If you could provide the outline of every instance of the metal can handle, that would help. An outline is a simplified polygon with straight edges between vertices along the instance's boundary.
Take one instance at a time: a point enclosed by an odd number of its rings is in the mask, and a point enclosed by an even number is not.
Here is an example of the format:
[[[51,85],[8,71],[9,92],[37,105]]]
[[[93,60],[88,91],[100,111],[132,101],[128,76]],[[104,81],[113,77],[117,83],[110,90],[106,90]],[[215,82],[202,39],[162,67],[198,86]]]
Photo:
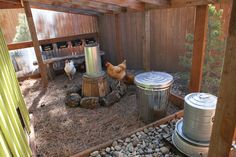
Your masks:
[[[210,95],[208,94],[203,94],[205,95],[201,94],[199,96],[200,99],[206,99],[210,97]]]

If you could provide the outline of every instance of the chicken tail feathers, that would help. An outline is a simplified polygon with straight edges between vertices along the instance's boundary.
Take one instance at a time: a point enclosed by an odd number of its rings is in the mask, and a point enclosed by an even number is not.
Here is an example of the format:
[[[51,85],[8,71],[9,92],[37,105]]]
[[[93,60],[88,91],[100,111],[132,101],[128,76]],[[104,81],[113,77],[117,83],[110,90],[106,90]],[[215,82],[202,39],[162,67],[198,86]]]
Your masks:
[[[125,60],[120,64],[125,64],[126,66],[126,60]]]
[[[124,60],[121,64],[117,65],[124,70],[126,69],[126,60]]]

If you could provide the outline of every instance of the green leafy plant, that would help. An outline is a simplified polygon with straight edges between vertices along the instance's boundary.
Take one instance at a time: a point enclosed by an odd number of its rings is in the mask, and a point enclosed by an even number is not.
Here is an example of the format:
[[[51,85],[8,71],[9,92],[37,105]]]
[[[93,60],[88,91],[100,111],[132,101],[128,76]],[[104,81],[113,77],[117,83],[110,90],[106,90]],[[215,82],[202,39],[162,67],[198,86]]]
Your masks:
[[[202,91],[217,94],[222,70],[224,54],[225,44],[225,40],[223,35],[222,26],[222,22],[221,17],[222,19],[223,10],[221,9],[217,10],[214,5],[209,5],[208,22],[207,39],[207,43],[206,47],[204,64],[203,68],[203,72]],[[179,60],[181,65],[185,68],[185,72],[182,77],[183,79],[188,80],[190,75],[189,73],[191,69],[193,48],[194,36],[194,35],[190,33],[186,35],[186,44],[185,42],[186,53],[182,56],[180,56]]]
[[[18,16],[18,21],[19,23],[17,27],[16,25],[16,32],[15,36],[13,40],[13,42],[20,42],[27,41],[31,40],[31,37],[27,21],[26,16],[24,13],[19,13]]]

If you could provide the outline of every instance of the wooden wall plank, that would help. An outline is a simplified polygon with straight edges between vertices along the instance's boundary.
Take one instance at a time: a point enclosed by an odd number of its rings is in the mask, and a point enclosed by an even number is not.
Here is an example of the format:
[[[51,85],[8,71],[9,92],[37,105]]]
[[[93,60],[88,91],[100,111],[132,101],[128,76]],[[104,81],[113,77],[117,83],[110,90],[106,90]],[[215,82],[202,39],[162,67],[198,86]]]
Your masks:
[[[197,6],[196,11],[195,31],[194,32],[194,43],[192,61],[192,66],[191,70],[189,88],[190,92],[199,92],[200,90],[202,78],[202,74],[204,61],[206,44],[206,39],[208,20],[208,6],[206,5],[202,5],[204,6]]]
[[[121,29],[120,25],[121,25],[120,21],[120,17],[117,13],[115,16],[115,26],[116,40],[115,44],[116,48],[116,57],[117,63],[121,63],[123,59],[124,56],[122,51],[122,47],[121,43],[122,43],[121,33]]]
[[[185,8],[159,9],[150,11],[150,25],[151,39],[150,43],[151,47],[150,54],[151,69],[156,70],[172,72],[186,71],[180,63],[179,56],[184,55],[186,51],[185,46],[187,33],[194,33],[195,17],[196,7],[187,7]],[[143,61],[142,49],[143,42],[142,38],[143,32],[143,13],[123,13],[118,16],[120,16],[122,40],[122,48],[124,57],[127,61],[128,68],[139,69],[143,69],[142,61]],[[100,27],[101,35],[101,39],[103,50],[106,51],[107,59],[115,61],[116,58],[114,52],[115,48],[114,44],[115,40],[111,41],[111,37],[108,41],[108,37],[112,35],[116,36],[112,33],[114,30],[109,21],[115,15],[105,15],[99,17],[99,24],[103,26]],[[222,15],[225,22],[223,24],[227,24],[228,13],[230,9],[228,5],[222,5],[226,14]]]
[[[144,17],[143,22],[144,20],[144,29],[143,34],[144,32],[143,37],[143,67],[146,71],[150,71],[150,50],[151,46],[150,42],[151,38],[150,35],[151,37],[150,26],[150,11],[145,11],[143,15]]]
[[[35,27],[31,10],[30,5],[28,1],[23,1],[25,13],[27,18],[28,23],[31,36],[31,37],[33,44],[35,52],[39,67],[39,70],[41,75],[42,83],[43,87],[47,87],[48,81],[47,76],[47,72],[46,65],[44,65],[43,60],[41,54],[40,47],[38,46],[40,46],[37,35]]]
[[[93,24],[97,24],[97,17],[81,15],[77,14],[63,13],[59,12],[42,10],[36,9],[32,9],[32,12],[36,29],[38,37],[39,40],[43,40],[45,39],[61,37],[77,35],[86,33],[93,33],[98,31],[98,28]],[[14,37],[16,33],[16,27],[18,24],[18,14],[20,13],[24,13],[24,9],[0,9],[0,27],[1,27],[4,34],[4,36],[8,44],[13,42]]]
[[[229,35],[227,41],[224,63],[223,71],[221,80],[218,100],[213,127],[212,135],[211,136],[210,147],[208,157],[223,157],[229,156],[229,154],[236,125],[236,87],[235,83],[236,73],[236,44],[235,46],[236,40],[236,3],[234,0],[233,3],[229,28]],[[230,0],[229,0],[224,1],[229,4]]]

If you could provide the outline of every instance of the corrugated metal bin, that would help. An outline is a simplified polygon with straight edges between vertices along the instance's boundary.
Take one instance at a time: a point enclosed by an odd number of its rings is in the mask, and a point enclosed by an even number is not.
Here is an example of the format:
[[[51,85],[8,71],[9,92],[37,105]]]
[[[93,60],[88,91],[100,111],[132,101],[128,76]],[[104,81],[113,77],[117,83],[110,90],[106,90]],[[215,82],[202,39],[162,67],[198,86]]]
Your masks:
[[[217,101],[217,97],[213,95],[206,93],[192,93],[186,96],[185,97],[184,114],[183,129],[183,133],[189,138],[195,141],[204,142],[209,142],[211,134],[213,123],[215,112]]]
[[[137,87],[136,97],[137,99],[138,109],[140,116],[140,117],[144,122],[149,123],[162,118],[166,116],[166,112],[168,105],[168,101],[170,90],[170,88],[173,82],[173,78],[170,74],[162,72],[147,72],[139,74],[135,78],[135,83]]]
[[[102,71],[101,58],[100,53],[99,46],[96,42],[95,44],[91,44],[85,45],[84,49],[85,55],[86,71],[86,75],[90,77],[98,77],[104,75],[104,72]]]

